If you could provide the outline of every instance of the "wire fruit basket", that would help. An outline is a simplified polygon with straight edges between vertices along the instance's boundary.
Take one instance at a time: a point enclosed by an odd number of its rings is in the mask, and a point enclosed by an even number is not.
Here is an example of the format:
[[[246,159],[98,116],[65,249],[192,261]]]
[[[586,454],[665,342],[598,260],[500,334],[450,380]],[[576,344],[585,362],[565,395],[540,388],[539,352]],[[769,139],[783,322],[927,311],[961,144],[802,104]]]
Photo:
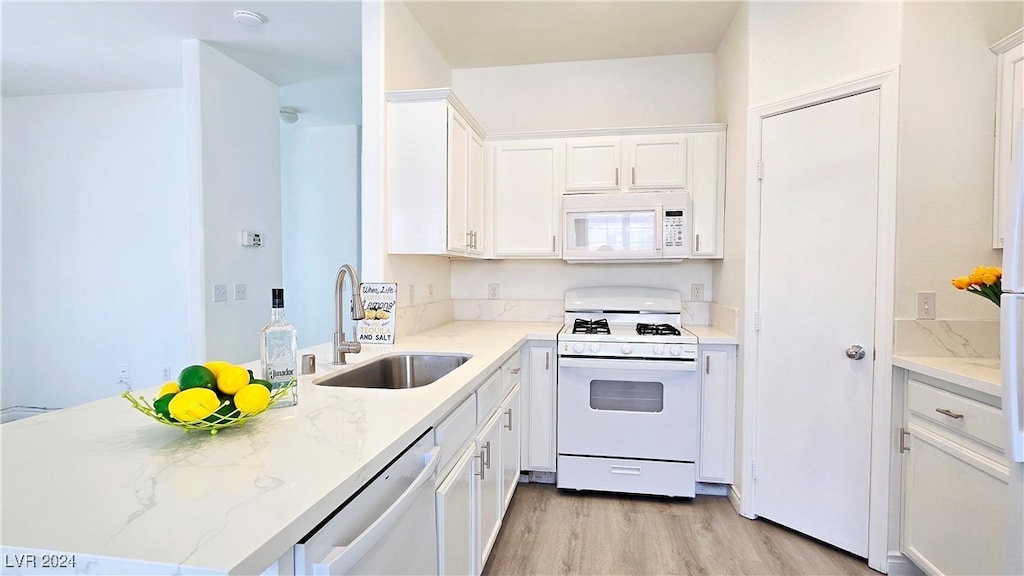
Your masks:
[[[207,431],[212,435],[217,434],[220,429],[244,425],[247,421],[271,408],[297,385],[297,380],[293,379],[273,392],[266,407],[261,410],[250,413],[243,413],[237,409],[225,415],[214,413],[201,420],[190,422],[182,422],[172,418],[168,418],[156,411],[148,400],[142,395],[136,397],[129,391],[122,392],[122,397],[128,400],[134,408],[158,422],[190,432],[194,430]]]

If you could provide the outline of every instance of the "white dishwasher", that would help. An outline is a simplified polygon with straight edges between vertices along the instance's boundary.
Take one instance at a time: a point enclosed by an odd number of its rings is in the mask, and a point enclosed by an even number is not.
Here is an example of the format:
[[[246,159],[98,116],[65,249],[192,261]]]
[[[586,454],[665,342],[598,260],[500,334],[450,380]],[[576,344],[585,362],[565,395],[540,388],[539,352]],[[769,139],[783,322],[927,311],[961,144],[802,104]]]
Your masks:
[[[439,450],[434,444],[432,429],[428,429],[423,435],[294,548],[295,575],[371,574],[376,575],[437,574],[437,536],[434,487]]]

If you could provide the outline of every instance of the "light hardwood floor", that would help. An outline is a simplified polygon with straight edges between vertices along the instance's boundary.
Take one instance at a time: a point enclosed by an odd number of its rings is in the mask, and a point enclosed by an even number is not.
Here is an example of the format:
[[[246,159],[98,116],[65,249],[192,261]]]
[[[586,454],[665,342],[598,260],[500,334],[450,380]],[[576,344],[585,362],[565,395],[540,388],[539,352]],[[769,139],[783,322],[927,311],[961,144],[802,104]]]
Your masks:
[[[866,561],[764,520],[749,520],[738,515],[726,497],[700,496],[693,500],[561,491],[550,485],[520,484],[484,571],[483,575],[628,574],[828,575],[878,575],[867,566]]]

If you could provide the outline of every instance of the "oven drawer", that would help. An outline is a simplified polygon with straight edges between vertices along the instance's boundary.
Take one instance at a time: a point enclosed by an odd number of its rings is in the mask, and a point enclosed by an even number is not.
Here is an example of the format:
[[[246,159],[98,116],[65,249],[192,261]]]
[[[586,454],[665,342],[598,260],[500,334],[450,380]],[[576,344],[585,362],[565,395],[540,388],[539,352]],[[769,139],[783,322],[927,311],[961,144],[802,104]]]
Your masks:
[[[657,495],[694,497],[696,484],[696,466],[692,463],[568,456],[559,455],[557,461],[557,487],[567,489],[588,490]]]

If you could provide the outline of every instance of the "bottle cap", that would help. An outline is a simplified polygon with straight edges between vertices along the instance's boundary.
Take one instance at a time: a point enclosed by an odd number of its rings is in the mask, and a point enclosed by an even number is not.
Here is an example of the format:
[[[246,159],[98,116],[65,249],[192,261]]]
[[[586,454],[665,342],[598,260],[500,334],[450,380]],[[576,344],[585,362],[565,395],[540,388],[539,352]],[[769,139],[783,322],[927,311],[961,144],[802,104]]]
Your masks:
[[[316,363],[314,354],[304,354],[302,357],[302,361],[301,374],[311,374],[315,373],[316,369]]]
[[[284,308],[284,292],[283,288],[272,288],[272,308]]]

